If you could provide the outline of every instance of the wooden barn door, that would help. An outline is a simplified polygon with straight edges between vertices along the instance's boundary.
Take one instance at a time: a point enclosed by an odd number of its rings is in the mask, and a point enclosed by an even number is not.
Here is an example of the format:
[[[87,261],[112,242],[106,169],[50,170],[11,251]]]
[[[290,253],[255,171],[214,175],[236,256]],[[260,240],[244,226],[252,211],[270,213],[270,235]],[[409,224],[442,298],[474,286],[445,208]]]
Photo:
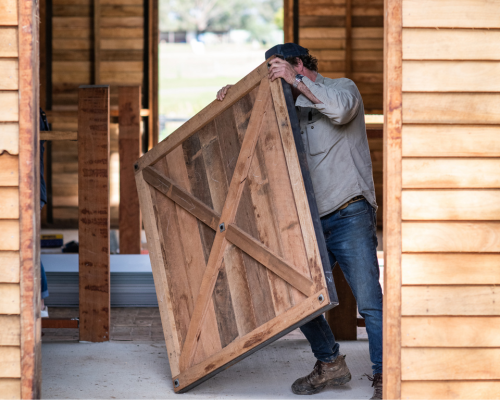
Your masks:
[[[298,142],[300,155],[302,145],[290,87],[279,80],[271,83],[267,76],[267,64],[264,63],[232,88],[223,102],[215,101],[140,159],[136,165],[136,178],[165,334],[175,391],[186,391],[228,366],[334,306],[337,301],[307,166],[299,161],[294,135]]]

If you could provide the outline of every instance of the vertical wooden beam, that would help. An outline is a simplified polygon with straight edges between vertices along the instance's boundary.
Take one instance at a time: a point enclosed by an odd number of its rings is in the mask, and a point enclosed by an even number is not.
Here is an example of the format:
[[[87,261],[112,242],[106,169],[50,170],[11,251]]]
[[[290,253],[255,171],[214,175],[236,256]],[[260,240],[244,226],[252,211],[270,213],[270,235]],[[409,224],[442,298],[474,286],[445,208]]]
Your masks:
[[[148,0],[148,41],[148,106],[149,110],[148,125],[148,149],[150,149],[158,143],[159,137],[158,102],[158,87],[159,83],[158,79],[159,45],[159,25],[158,0]]]
[[[100,17],[101,13],[100,4],[100,0],[94,0],[93,26],[94,40],[94,84],[100,84]]]
[[[346,41],[345,46],[345,77],[350,78],[352,71],[352,0],[346,0],[345,6],[346,10],[345,31],[346,29],[345,36]]]
[[[343,273],[338,264],[335,264],[333,271],[333,276],[338,297],[339,305],[331,310],[327,311],[326,316],[328,322],[337,341],[338,340],[357,340],[357,303],[350,287]]]
[[[80,341],[101,342],[109,340],[110,317],[110,270],[109,241],[110,219],[109,188],[109,85],[101,86],[80,86],[79,91],[78,118],[78,200],[79,210],[78,214],[79,222],[79,293]]]
[[[47,89],[46,84],[46,43],[46,0],[39,0],[39,42],[40,50],[39,48],[40,60],[39,76],[40,90],[40,106],[45,112],[46,108],[46,93]]]
[[[294,0],[284,0],[283,4],[284,12],[283,31],[284,29],[284,39],[285,43],[294,42],[294,26],[293,22],[294,22],[293,10]]]
[[[401,399],[401,254],[402,250],[401,241],[402,147],[402,0],[385,0],[384,7],[384,14],[386,18],[384,26],[384,205],[384,224],[383,228],[384,264],[383,344],[383,377],[384,399]]]
[[[41,394],[41,340],[40,305],[40,252],[39,225],[40,221],[39,194],[39,143],[38,138],[39,88],[38,17],[38,5],[32,0],[18,0],[19,20],[19,93],[23,93],[19,97],[19,158],[20,256],[21,334],[21,397],[26,399],[39,398]]]
[[[123,86],[119,88],[119,145],[120,167],[120,193],[119,216],[119,232],[120,254],[140,254],[141,246],[141,219],[138,194],[135,182],[134,164],[140,156],[141,138],[140,128],[141,90],[141,86]]]

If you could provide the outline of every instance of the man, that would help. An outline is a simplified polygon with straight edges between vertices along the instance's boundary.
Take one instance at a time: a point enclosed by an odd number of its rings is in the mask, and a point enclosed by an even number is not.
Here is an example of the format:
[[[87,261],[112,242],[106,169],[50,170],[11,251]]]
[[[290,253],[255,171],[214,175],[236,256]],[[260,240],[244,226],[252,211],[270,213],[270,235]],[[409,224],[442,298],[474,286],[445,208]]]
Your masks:
[[[326,78],[317,73],[317,59],[311,56],[308,50],[296,44],[289,43],[273,47],[265,53],[266,60],[273,55],[281,55],[270,62],[269,79],[282,78],[292,86],[299,119],[301,132],[332,268],[337,261],[356,298],[359,312],[365,319],[369,342],[370,357],[372,362],[374,395],[372,399],[382,399],[382,293],[379,281],[379,269],[377,257],[376,216],[376,204],[371,161],[365,126],[363,101],[355,84],[347,78],[333,79]],[[351,380],[351,375],[330,328],[324,317],[320,316],[301,327],[312,348],[317,361],[312,372],[307,376],[297,379],[291,387],[295,394],[315,394],[328,385],[343,385]],[[216,98],[222,102],[231,85],[221,88]]]

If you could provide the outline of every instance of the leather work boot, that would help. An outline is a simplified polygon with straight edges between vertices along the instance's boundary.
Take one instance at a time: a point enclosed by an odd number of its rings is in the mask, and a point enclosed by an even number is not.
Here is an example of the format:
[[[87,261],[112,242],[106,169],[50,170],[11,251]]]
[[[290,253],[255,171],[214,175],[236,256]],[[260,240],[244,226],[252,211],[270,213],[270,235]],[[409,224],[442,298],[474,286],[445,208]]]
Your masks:
[[[337,386],[345,384],[351,380],[351,375],[345,361],[345,355],[339,355],[335,361],[330,363],[326,363],[318,360],[315,365],[313,371],[308,375],[298,379],[293,383],[292,388],[293,393],[299,395],[311,395],[319,392],[328,385]]]
[[[373,395],[370,400],[373,400],[382,399],[383,393],[383,375],[380,373],[378,373],[373,376],[373,378],[369,377],[368,378],[372,383],[372,387],[374,387],[374,391]]]

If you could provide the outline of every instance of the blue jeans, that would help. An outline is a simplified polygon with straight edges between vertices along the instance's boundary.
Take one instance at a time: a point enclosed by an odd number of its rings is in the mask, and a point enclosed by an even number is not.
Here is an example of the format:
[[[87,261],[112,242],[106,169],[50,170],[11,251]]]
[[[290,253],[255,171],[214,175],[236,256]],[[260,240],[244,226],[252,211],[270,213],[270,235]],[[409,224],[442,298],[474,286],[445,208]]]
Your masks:
[[[379,280],[379,267],[377,258],[376,211],[365,199],[351,204],[343,210],[339,210],[321,218],[322,225],[331,265],[338,263],[356,299],[359,313],[365,320],[369,343],[369,350],[373,373],[382,373],[382,292]],[[316,358],[324,362],[333,362],[339,354],[339,346],[325,318],[321,315],[300,328],[308,340]]]

